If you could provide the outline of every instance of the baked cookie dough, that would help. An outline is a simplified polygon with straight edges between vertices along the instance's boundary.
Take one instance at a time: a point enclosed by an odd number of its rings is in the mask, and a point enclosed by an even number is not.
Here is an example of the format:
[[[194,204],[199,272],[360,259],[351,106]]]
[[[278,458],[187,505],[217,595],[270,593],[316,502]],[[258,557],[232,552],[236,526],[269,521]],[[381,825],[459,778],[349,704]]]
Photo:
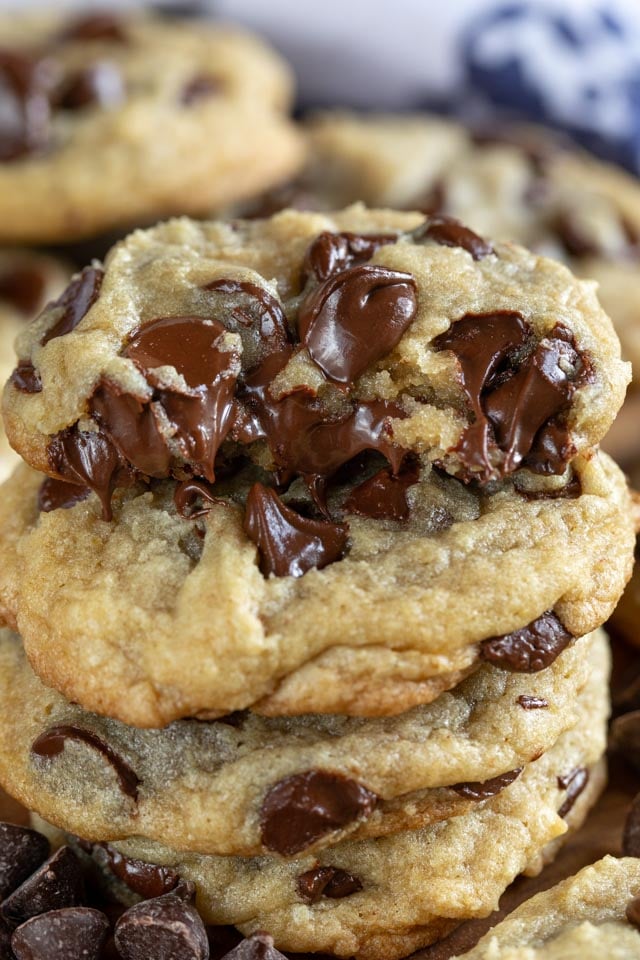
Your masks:
[[[179,849],[212,854],[249,856],[272,851],[288,854],[313,851],[346,838],[379,836],[460,814],[515,780],[524,766],[538,758],[574,725],[595,680],[606,687],[608,670],[608,643],[601,631],[577,641],[546,670],[523,676],[488,665],[435,701],[393,718],[359,720],[347,717],[309,715],[292,719],[264,718],[248,712],[209,722],[179,721],[162,730],[139,730],[89,713],[43,685],[29,668],[18,636],[0,630],[0,699],[5,706],[0,721],[0,783],[26,807],[37,810],[49,821],[94,842],[145,836]],[[347,793],[357,801],[347,822],[320,825],[293,844],[268,827],[268,813],[278,796],[305,787],[319,798]]]
[[[0,60],[0,243],[64,242],[178,213],[204,214],[212,208],[252,194],[294,173],[304,158],[301,138],[286,115],[293,90],[289,68],[264,42],[234,27],[145,13],[90,13],[3,14],[0,23],[3,49]]]
[[[528,765],[520,777],[494,797],[477,804],[470,813],[422,829],[371,840],[346,841],[316,854],[283,861],[275,857],[210,857],[182,853],[153,842],[135,839],[93,851],[125,901],[137,887],[136,876],[149,877],[149,867],[124,863],[116,855],[165,867],[165,883],[177,874],[196,883],[197,907],[206,923],[235,925],[245,934],[268,929],[278,948],[298,952],[320,952],[366,960],[396,960],[438,939],[467,918],[485,916],[496,908],[501,893],[520,872],[537,873],[556,852],[559,840],[580,825],[604,785],[604,767],[600,757],[605,746],[606,686],[598,680],[584,718],[539,760]],[[128,887],[113,881],[129,877]]]
[[[640,957],[639,902],[632,906],[640,896],[640,860],[629,857],[620,859],[608,856],[555,886],[531,898],[485,935],[475,948],[464,954],[464,960],[567,960],[579,957],[583,960],[629,960]]]

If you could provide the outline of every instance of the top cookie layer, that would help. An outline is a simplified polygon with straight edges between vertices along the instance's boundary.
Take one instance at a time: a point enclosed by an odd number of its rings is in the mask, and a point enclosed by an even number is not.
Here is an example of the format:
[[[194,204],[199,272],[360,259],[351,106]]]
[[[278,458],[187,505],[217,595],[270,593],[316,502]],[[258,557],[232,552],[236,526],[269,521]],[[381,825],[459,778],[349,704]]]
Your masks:
[[[288,67],[262,42],[238,30],[205,22],[173,20],[149,14],[123,15],[88,14],[78,18],[46,15],[2,17],[0,68],[0,242],[63,241],[173,213],[204,213],[214,205],[245,197],[295,172],[303,157],[300,138],[283,114],[290,101],[292,83]]]

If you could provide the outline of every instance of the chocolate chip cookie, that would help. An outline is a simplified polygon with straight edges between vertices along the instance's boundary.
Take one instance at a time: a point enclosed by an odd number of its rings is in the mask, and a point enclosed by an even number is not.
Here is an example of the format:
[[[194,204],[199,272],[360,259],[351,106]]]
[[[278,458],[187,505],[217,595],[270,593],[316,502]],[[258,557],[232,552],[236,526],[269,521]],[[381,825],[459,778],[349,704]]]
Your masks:
[[[163,842],[178,849],[203,853],[248,856],[273,852],[288,855],[314,851],[349,837],[379,836],[457,815],[504,788],[575,724],[587,680],[596,676],[605,687],[607,674],[607,642],[601,632],[582,639],[561,654],[552,666],[535,674],[517,674],[486,664],[449,694],[395,718],[360,720],[346,717],[310,715],[292,719],[266,719],[246,711],[208,722],[180,721],[160,731],[144,731],[91,714],[44,686],[30,670],[17,635],[0,631],[0,697],[6,708],[0,718],[0,783],[28,808],[36,808],[47,820],[92,841],[111,841],[137,835]],[[272,826],[269,811],[305,790],[318,796],[351,797],[353,818],[322,824],[293,843]]]
[[[579,957],[585,960],[632,960],[640,955],[640,860],[630,857],[618,859],[608,856],[552,888],[531,898],[485,935],[475,948],[464,954],[464,960],[561,960],[572,957]]]
[[[294,173],[302,160],[301,139],[286,115],[292,91],[290,71],[280,58],[260,40],[237,29],[208,22],[166,18],[151,13],[89,14],[3,15],[0,68],[0,242],[63,242],[177,213],[203,214],[214,206],[244,197]]]

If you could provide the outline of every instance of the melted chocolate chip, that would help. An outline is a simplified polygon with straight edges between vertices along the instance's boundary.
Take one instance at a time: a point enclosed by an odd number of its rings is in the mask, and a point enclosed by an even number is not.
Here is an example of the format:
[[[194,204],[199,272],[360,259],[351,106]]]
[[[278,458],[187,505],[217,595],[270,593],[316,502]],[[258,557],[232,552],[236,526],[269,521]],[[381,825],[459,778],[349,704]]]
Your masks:
[[[194,906],[173,892],[163,896],[136,904],[124,913],[115,926],[114,938],[116,947],[123,960],[208,960],[209,948],[205,927]]]
[[[549,705],[548,701],[544,698],[527,695],[520,695],[517,699],[518,704],[524,709],[527,710],[546,709]]]
[[[242,362],[243,370],[246,374],[255,368],[268,357],[275,354],[286,355],[289,348],[289,333],[286,319],[281,303],[263,287],[254,283],[225,278],[211,282],[203,287],[205,291],[223,294],[227,297],[238,297],[238,303],[230,308],[228,302],[225,302],[224,324],[226,329],[238,334],[242,339],[243,349]]]
[[[49,842],[43,835],[31,829],[8,823],[0,823],[0,901],[2,901],[28,878],[47,858],[49,854]]]
[[[363,885],[358,878],[339,868],[328,866],[318,866],[302,874],[297,878],[296,885],[300,898],[307,903],[312,904],[318,902],[323,896],[333,899],[341,899],[361,890]]]
[[[220,93],[221,88],[221,81],[211,74],[201,73],[195,75],[185,86],[181,95],[181,104],[188,106]]]
[[[396,477],[389,468],[380,471],[352,490],[343,505],[346,512],[374,519],[386,519],[402,522],[407,522],[411,513],[406,493],[410,487],[419,481],[419,467],[415,462],[409,462]]]
[[[0,49],[0,163],[15,161],[43,149],[47,144],[50,133],[50,110],[48,94],[51,83],[51,65],[48,61],[30,57],[26,54]]]
[[[56,94],[55,103],[56,107],[64,110],[75,111],[95,106],[104,107],[111,107],[119,104],[125,99],[125,92],[123,78],[119,69],[115,64],[107,62],[97,62],[67,77]]]
[[[624,856],[628,856],[640,858],[640,794],[637,794],[634,799],[625,821],[622,840],[622,852]]]
[[[167,867],[125,857],[109,844],[89,844],[89,851],[99,865],[105,867],[131,890],[144,899],[156,898],[175,890],[180,881],[179,874]]]
[[[15,388],[22,392],[29,394],[35,394],[42,391],[42,385],[40,377],[35,368],[30,360],[20,360],[17,366],[12,373],[10,379]]]
[[[357,782],[342,775],[319,770],[313,770],[289,777],[274,785],[265,796],[261,809],[262,842],[267,849],[288,856],[298,853],[325,835],[371,815],[378,799],[376,795]]]
[[[416,283],[411,275],[378,266],[357,266],[331,276],[312,291],[301,304],[298,316],[299,334],[312,359],[328,378],[345,386],[352,383],[373,363],[390,353],[412,322],[417,310]]]
[[[43,300],[46,287],[46,275],[41,267],[31,263],[18,261],[14,263],[4,272],[0,274],[0,300],[4,301],[29,318],[35,314]]]
[[[38,492],[38,511],[43,512],[51,512],[58,509],[67,509],[84,500],[91,492],[87,486],[82,486],[53,478],[47,477],[42,483]]]
[[[546,499],[576,499],[582,495],[582,487],[580,478],[576,475],[561,487],[557,487],[547,490],[539,490],[535,491],[525,489],[518,485],[517,480],[514,485],[517,492],[527,500],[532,501]]]
[[[564,818],[568,815],[580,795],[584,790],[587,785],[589,778],[589,771],[585,768],[577,768],[565,775],[557,776],[558,789],[566,791],[565,799],[560,807],[558,811],[558,816]]]
[[[453,785],[451,789],[461,796],[468,800],[480,801],[496,795],[516,780],[524,768],[520,767],[482,782],[464,782]]]
[[[640,930],[640,896],[636,896],[631,900],[627,906],[625,915],[628,922],[638,929]]]
[[[186,480],[177,485],[173,497],[177,512],[185,519],[193,519],[205,515],[210,508],[207,504],[213,504],[215,500],[210,488],[204,481]]]
[[[396,234],[378,234],[362,235],[349,232],[335,233],[324,231],[312,242],[305,255],[302,272],[304,279],[312,275],[319,281],[324,281],[335,274],[344,271],[348,268],[366,263],[381,246],[396,243],[398,238]]]
[[[74,278],[59,298],[47,306],[47,311],[59,310],[60,314],[54,325],[45,333],[40,342],[44,346],[52,340],[69,333],[75,329],[99,297],[104,275],[103,269],[92,267],[86,267],[79,275]]]
[[[431,217],[412,234],[415,242],[423,240],[432,240],[438,244],[450,247],[460,247],[470,254],[474,260],[478,261],[494,253],[492,245],[481,237],[465,226],[458,220],[452,217],[444,215],[437,215]]]
[[[140,780],[128,763],[121,758],[112,748],[93,732],[71,725],[59,725],[51,728],[36,738],[31,747],[32,753],[47,760],[55,757],[62,753],[68,740],[84,744],[100,753],[113,769],[117,777],[120,788],[124,794],[133,799],[137,799]]]
[[[54,910],[82,905],[84,897],[84,887],[81,867],[77,857],[67,846],[61,848],[47,860],[5,900],[0,907],[0,911],[10,926],[16,927],[32,917]]]
[[[256,932],[243,940],[225,954],[223,960],[285,960],[285,956],[275,948],[273,939],[269,934],[262,932]]]
[[[84,960],[98,960],[109,929],[109,922],[106,916],[98,910],[85,907],[69,907],[48,912],[32,918],[27,921],[14,932],[11,943],[16,960],[58,960],[76,958]]]
[[[574,638],[566,629],[556,615],[551,611],[547,611],[528,625],[510,634],[496,637],[484,641],[481,646],[481,654],[482,658],[502,668],[517,672],[532,673],[549,667]]]
[[[87,487],[96,493],[101,500],[103,511],[103,519],[107,521],[111,519],[111,497],[117,483],[123,485],[131,481],[132,473],[126,467],[116,449],[109,439],[101,432],[82,432],[75,427],[55,435],[51,440],[47,449],[49,463],[52,469],[69,483]]]
[[[257,483],[250,490],[247,498],[244,525],[245,534],[258,546],[261,572],[265,575],[300,577],[313,568],[320,569],[340,559],[344,555],[347,543],[348,529],[346,525],[310,519],[299,514],[285,505],[274,490]]]
[[[60,36],[60,40],[73,41],[105,41],[121,43],[126,42],[127,38],[123,21],[118,17],[105,10],[80,15],[73,19],[66,27]]]

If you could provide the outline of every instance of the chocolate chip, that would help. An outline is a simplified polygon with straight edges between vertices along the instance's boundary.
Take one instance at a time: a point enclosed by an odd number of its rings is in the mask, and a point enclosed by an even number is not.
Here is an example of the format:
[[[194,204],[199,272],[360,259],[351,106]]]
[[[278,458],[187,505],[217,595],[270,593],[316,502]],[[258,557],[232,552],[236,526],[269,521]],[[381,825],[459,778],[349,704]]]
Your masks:
[[[411,514],[407,496],[408,489],[419,481],[419,466],[414,462],[409,462],[396,477],[389,468],[380,471],[352,490],[343,505],[346,512],[375,519],[388,519],[400,522],[406,522]]]
[[[8,303],[26,317],[30,318],[36,313],[44,297],[46,286],[46,275],[41,267],[30,263],[17,261],[0,274],[0,300]]]
[[[135,905],[125,912],[116,924],[114,938],[116,947],[123,960],[209,960],[209,946],[205,927],[195,907],[178,895],[170,893],[161,897],[145,901]]]
[[[412,275],[377,266],[356,266],[331,276],[308,294],[300,306],[298,317],[299,337],[307,348],[312,359],[328,378],[339,384],[348,385],[357,379],[370,365],[388,354],[397,344],[414,319],[417,308],[417,294],[415,281]]]
[[[221,81],[213,75],[204,73],[200,73],[195,75],[184,87],[180,98],[182,104],[188,106],[219,93],[221,89]]]
[[[398,239],[397,234],[357,234],[350,232],[334,233],[326,231],[315,238],[306,252],[302,270],[303,278],[313,276],[319,281],[324,281],[335,274],[344,271],[348,268],[366,263],[381,246],[396,243]]]
[[[595,256],[600,252],[598,242],[594,237],[590,236],[582,229],[578,220],[569,210],[559,212],[554,221],[552,227],[567,253],[573,257],[580,258]]]
[[[42,391],[42,385],[40,377],[35,368],[30,360],[20,360],[17,367],[12,372],[10,379],[15,388],[22,392],[29,394],[35,394]]]
[[[84,895],[84,885],[81,867],[76,855],[67,846],[61,848],[40,866],[37,870],[6,898],[0,907],[0,911],[10,926],[16,927],[32,917],[54,910],[82,905]]]
[[[300,577],[313,568],[320,569],[342,558],[346,550],[348,531],[347,525],[310,519],[287,507],[273,490],[257,482],[252,486],[247,498],[244,525],[245,532],[258,548],[260,559],[260,568],[264,575]]]
[[[451,789],[461,796],[468,800],[480,801],[496,795],[516,780],[522,771],[523,767],[520,767],[482,782],[462,782],[451,786]]]
[[[221,960],[285,960],[285,956],[275,948],[273,939],[269,934],[262,932],[256,932],[243,940],[221,958]]]
[[[526,695],[521,695],[517,698],[517,702],[523,709],[528,710],[544,709],[548,708],[549,704],[545,698]]]
[[[79,960],[98,960],[109,929],[109,923],[106,916],[98,910],[82,907],[69,907],[52,911],[32,918],[27,921],[14,932],[11,944],[17,960]]]
[[[623,831],[622,844],[622,851],[624,856],[628,856],[640,858],[640,793],[635,796],[626,818]]]
[[[125,97],[125,92],[123,78],[119,69],[115,64],[107,62],[100,62],[91,65],[67,77],[55,94],[55,106],[59,109],[74,111],[96,106],[103,107],[112,107],[121,103]]]
[[[626,758],[636,766],[640,765],[640,710],[635,710],[616,718],[612,724],[610,734],[611,745],[623,753]]]
[[[96,493],[101,500],[104,520],[110,520],[112,516],[111,505],[111,497],[116,484],[124,485],[132,480],[132,473],[124,464],[116,448],[102,432],[80,431],[77,426],[53,436],[49,443],[47,451],[50,467],[67,482],[87,487]]]
[[[562,818],[566,817],[573,807],[576,801],[587,785],[589,778],[589,771],[585,768],[577,768],[565,775],[557,776],[558,789],[566,791],[565,799],[558,811],[558,816]]]
[[[289,777],[274,785],[265,796],[261,809],[262,842],[267,849],[288,856],[298,853],[329,833],[339,830],[351,823],[365,819],[373,813],[378,797],[359,783],[342,775],[319,770],[312,770],[307,772]]]
[[[48,95],[52,80],[52,64],[48,61],[31,57],[26,54],[0,49],[0,163],[15,161],[41,150],[47,145],[50,134],[50,108]]]
[[[202,289],[208,292],[226,295],[223,303],[225,328],[241,337],[243,346],[242,359],[243,372],[247,373],[255,368],[268,357],[275,355],[288,355],[290,338],[285,315],[281,303],[262,286],[246,281],[224,278],[205,285]]]
[[[43,512],[51,512],[58,509],[67,509],[84,500],[91,492],[87,486],[82,486],[53,478],[47,477],[42,483],[38,492],[38,511]]]
[[[625,915],[627,920],[635,927],[640,930],[640,896],[636,896],[631,900],[627,906]]]
[[[553,611],[547,611],[527,626],[510,634],[494,637],[483,642],[481,646],[481,658],[502,668],[517,672],[532,673],[537,672],[551,665],[565,648],[575,639],[566,629]]]
[[[84,744],[100,753],[113,769],[117,777],[120,788],[123,793],[135,800],[137,797],[140,780],[128,763],[95,733],[74,725],[58,725],[49,729],[37,737],[31,747],[31,753],[48,760],[54,758],[62,753],[68,741]]]
[[[444,215],[437,215],[431,217],[411,235],[416,243],[425,240],[432,240],[441,245],[452,247],[460,247],[470,254],[474,260],[478,261],[494,253],[494,249],[490,243],[465,226],[458,220],[452,217]]]
[[[539,500],[562,499],[576,499],[580,497],[582,493],[582,487],[580,478],[576,475],[561,487],[554,487],[550,489],[530,490],[523,487],[518,482],[517,477],[514,483],[515,490],[525,499],[531,501]]]
[[[47,311],[61,311],[53,326],[45,333],[40,342],[45,345],[54,339],[67,334],[74,330],[97,300],[100,294],[104,273],[103,269],[92,267],[86,267],[79,275],[74,278],[59,298],[47,306]]]
[[[358,878],[341,869],[330,866],[318,866],[302,874],[297,878],[296,885],[299,896],[305,902],[310,904],[318,902],[323,896],[333,899],[341,899],[361,890],[363,885]]]
[[[173,891],[181,881],[179,875],[168,867],[157,865],[126,857],[110,845],[106,844],[89,844],[89,851],[94,860],[102,867],[107,869],[131,890],[144,899],[156,898]]]
[[[117,16],[106,11],[81,14],[71,21],[60,35],[60,39],[64,41],[105,41],[121,43],[126,42],[127,38],[123,20]]]
[[[193,519],[204,515],[210,510],[210,505],[216,500],[209,486],[204,481],[186,480],[177,485],[173,497],[177,512],[185,519]]]
[[[49,842],[44,836],[34,830],[8,823],[0,823],[0,901],[4,899],[26,880],[49,856]]]

